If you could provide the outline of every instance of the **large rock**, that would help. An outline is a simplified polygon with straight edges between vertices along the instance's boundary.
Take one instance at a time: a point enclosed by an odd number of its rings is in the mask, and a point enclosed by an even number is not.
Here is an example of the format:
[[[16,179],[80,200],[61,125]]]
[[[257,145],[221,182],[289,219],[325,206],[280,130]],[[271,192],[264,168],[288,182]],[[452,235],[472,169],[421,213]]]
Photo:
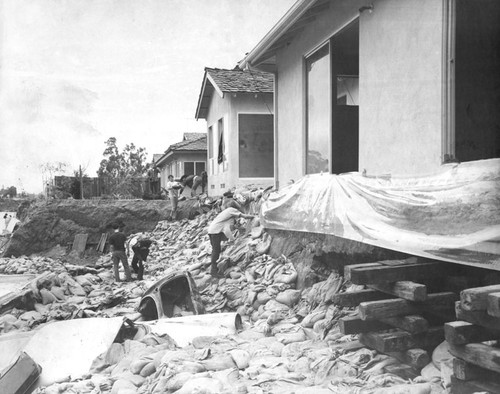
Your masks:
[[[29,207],[23,206],[23,211],[21,216],[22,224],[14,233],[5,249],[3,256],[6,257],[26,255],[46,251],[58,245],[71,245],[74,239],[75,234],[82,233],[89,234],[88,243],[98,243],[101,233],[107,232],[106,228],[115,221],[122,221],[126,226],[124,231],[126,235],[141,232],[152,231],[160,220],[166,220],[170,210],[170,202],[165,200],[52,200],[35,203],[33,201]],[[191,218],[197,214],[197,200],[187,200],[179,202],[178,219]]]

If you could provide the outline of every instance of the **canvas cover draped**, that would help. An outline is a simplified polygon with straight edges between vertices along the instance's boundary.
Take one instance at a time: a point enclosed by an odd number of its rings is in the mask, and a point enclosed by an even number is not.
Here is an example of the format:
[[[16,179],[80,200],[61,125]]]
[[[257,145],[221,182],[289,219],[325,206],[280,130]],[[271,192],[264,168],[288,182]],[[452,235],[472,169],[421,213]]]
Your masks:
[[[326,174],[307,175],[295,183],[271,194],[262,206],[261,221],[265,228],[328,234],[381,247],[424,257],[500,270],[500,159],[491,159],[464,163],[444,165],[440,173],[429,177],[408,178],[384,176],[364,176],[358,172],[338,175]]]

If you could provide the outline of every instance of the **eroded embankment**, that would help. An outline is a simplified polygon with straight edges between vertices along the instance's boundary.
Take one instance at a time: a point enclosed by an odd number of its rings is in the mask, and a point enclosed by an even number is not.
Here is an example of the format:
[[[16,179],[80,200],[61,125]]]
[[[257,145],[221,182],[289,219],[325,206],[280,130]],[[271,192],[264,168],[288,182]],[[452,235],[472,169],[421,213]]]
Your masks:
[[[169,202],[161,200],[53,200],[52,201],[32,202],[23,206],[22,212],[18,215],[23,224],[14,232],[4,252],[3,257],[27,255],[46,251],[57,245],[66,246],[71,245],[76,234],[88,234],[88,244],[98,243],[101,234],[107,231],[110,224],[117,221],[124,223],[126,227],[124,231],[127,235],[139,232],[152,231],[158,222],[167,218],[169,211]],[[179,203],[179,219],[194,217],[198,209],[198,200],[187,200]]]

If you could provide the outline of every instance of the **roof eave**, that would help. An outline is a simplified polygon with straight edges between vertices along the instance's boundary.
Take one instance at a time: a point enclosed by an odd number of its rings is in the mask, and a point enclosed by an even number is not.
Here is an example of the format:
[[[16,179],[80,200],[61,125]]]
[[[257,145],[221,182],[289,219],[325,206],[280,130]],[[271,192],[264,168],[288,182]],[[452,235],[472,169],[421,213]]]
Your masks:
[[[263,55],[298,19],[304,15],[304,13],[318,0],[298,0],[282,18],[277,23],[263,38],[237,65],[242,69],[246,69],[250,67],[255,67],[258,63],[259,57]]]

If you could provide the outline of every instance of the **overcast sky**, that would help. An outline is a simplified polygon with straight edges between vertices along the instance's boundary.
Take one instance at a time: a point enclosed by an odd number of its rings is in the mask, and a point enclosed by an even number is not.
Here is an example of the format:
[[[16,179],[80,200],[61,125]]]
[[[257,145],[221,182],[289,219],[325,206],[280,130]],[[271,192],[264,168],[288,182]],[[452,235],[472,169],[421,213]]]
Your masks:
[[[180,141],[184,132],[206,131],[205,120],[195,121],[194,116],[205,67],[233,68],[260,40],[292,5],[295,0],[0,0],[0,130],[2,138],[0,144],[0,186],[16,186],[18,191],[41,192],[43,184],[40,164],[51,162],[67,162],[71,171],[82,164],[89,176],[95,176],[107,138],[116,137],[120,148],[131,142],[146,148],[151,159],[153,153],[163,153],[170,144]]]

